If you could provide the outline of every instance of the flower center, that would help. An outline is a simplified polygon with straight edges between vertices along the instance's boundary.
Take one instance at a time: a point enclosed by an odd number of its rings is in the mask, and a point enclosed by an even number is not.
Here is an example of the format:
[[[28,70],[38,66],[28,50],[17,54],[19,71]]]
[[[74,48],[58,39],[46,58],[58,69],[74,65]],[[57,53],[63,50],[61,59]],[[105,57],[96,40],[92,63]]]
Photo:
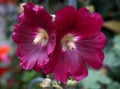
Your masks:
[[[68,50],[72,51],[76,49],[75,41],[76,43],[78,41],[78,37],[76,35],[76,37],[71,34],[68,34],[64,36],[61,41],[62,47],[63,52],[64,51]]]
[[[48,42],[49,37],[47,33],[44,29],[40,29],[38,33],[34,39],[33,42],[34,45],[36,45],[40,43],[41,43],[42,46],[45,46]]]

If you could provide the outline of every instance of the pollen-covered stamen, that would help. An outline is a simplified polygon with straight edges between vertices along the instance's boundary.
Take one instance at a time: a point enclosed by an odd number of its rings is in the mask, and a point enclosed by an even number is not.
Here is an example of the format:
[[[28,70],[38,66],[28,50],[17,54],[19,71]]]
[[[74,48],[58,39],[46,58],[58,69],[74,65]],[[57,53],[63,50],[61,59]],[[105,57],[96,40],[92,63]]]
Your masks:
[[[44,29],[40,29],[38,33],[34,39],[33,41],[34,45],[38,45],[37,44],[41,43],[42,46],[45,46],[48,42],[49,37],[47,33]]]
[[[51,14],[52,20],[53,23],[55,20],[55,16],[56,18],[55,14]]]
[[[61,42],[62,46],[62,50],[64,51],[68,50],[72,51],[76,49],[75,41],[76,43],[78,41],[78,37],[76,35],[76,37],[71,34],[68,34],[62,38]]]

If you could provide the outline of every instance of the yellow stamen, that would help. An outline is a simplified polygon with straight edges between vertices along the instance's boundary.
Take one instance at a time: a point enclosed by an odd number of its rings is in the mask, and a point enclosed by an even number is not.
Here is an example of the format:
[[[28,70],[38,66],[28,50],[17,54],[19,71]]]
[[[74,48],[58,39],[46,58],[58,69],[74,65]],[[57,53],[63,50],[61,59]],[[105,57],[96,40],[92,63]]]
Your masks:
[[[40,43],[41,43],[42,46],[45,46],[48,42],[49,37],[47,33],[44,29],[40,29],[38,33],[38,34],[33,41],[34,45],[36,45]]]
[[[78,37],[74,37],[72,34],[68,34],[62,38],[61,42],[62,46],[62,50],[64,51],[68,50],[72,51],[76,49],[75,41],[76,43],[78,41]]]

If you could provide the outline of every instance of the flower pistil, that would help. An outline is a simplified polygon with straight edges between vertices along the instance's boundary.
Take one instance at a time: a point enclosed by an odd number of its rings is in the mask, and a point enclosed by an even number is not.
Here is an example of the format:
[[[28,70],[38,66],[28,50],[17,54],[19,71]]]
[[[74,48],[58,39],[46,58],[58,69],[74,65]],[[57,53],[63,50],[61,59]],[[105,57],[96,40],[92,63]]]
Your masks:
[[[38,33],[34,39],[33,42],[34,45],[36,45],[40,43],[41,43],[42,46],[44,46],[48,43],[49,37],[47,33],[44,29],[40,29],[38,32]]]
[[[78,41],[78,37],[76,36],[71,35],[73,34],[68,34],[64,36],[61,41],[62,47],[63,52],[64,51],[68,50],[72,51],[76,49],[76,45],[74,44]]]

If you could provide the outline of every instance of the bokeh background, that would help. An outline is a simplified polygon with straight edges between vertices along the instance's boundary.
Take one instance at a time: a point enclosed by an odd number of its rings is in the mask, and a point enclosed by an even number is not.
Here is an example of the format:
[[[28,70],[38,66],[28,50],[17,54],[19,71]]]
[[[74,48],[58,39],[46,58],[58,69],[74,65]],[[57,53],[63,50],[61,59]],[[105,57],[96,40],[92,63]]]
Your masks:
[[[57,10],[68,5],[68,0],[0,0],[0,89],[28,89],[28,87],[30,83],[34,78],[41,77],[47,77],[41,72],[36,72],[32,70],[30,71],[26,71],[22,69],[19,65],[19,60],[16,55],[16,46],[13,42],[11,38],[11,32],[12,34],[14,24],[17,23],[17,18],[19,14],[23,11],[23,7],[22,6],[26,3],[31,1],[32,2],[39,5],[44,5],[47,10],[51,13],[53,14]],[[120,0],[77,0],[77,8],[84,7],[86,7],[92,11],[96,11],[100,13],[103,17],[105,22],[103,27],[102,30],[105,34],[107,38],[107,42],[104,50],[105,54],[104,66],[99,70],[94,70],[90,68],[89,69],[89,73],[88,77],[79,83],[77,84],[79,85],[74,86],[77,89],[120,89]],[[33,87],[32,89],[41,89],[39,83],[36,83]],[[75,89],[75,88],[71,88],[71,89]]]

